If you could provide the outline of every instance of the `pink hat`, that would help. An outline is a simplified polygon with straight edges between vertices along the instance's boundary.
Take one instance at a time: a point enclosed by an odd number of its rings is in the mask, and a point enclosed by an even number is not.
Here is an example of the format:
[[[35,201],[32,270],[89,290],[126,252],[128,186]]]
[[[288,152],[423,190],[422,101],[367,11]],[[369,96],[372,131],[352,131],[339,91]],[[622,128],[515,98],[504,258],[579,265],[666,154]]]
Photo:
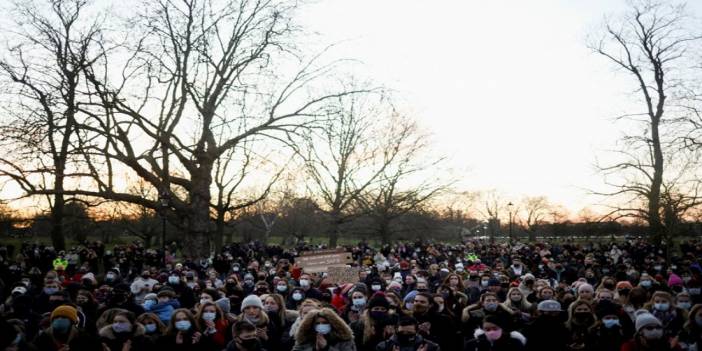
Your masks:
[[[669,287],[678,286],[682,286],[683,284],[683,280],[677,275],[673,273],[670,274],[668,281],[668,285]]]

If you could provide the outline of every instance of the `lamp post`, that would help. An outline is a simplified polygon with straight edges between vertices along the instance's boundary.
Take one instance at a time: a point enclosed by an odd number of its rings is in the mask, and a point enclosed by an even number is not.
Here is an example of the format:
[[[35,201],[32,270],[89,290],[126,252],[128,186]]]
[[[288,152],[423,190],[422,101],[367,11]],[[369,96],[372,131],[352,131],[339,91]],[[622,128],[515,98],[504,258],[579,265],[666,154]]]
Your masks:
[[[513,203],[509,202],[508,204],[509,218],[509,235],[510,243],[513,239],[513,221],[512,217]]]
[[[159,196],[160,207],[160,211],[162,219],[162,242],[163,262],[165,268],[166,266],[166,212],[170,206],[170,196],[167,191],[163,191]]]

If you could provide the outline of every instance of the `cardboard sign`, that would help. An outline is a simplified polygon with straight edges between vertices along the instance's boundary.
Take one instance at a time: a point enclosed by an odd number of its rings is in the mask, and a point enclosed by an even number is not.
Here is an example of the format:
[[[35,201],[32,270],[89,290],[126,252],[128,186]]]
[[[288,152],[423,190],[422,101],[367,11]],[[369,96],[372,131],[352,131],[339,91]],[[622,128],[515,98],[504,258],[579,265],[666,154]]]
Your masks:
[[[337,284],[354,283],[358,282],[359,278],[360,267],[329,267],[327,271],[327,275],[325,279],[332,284]]]
[[[322,272],[327,272],[328,267],[344,267],[348,264],[352,263],[352,257],[351,253],[345,252],[333,252],[331,253],[322,251],[320,252],[304,253],[295,260],[301,268],[302,267],[304,271],[309,273]]]
[[[339,253],[345,253],[346,251],[342,248],[337,248],[333,249],[327,249],[308,251],[304,251],[300,253],[300,256],[309,256],[326,254]]]

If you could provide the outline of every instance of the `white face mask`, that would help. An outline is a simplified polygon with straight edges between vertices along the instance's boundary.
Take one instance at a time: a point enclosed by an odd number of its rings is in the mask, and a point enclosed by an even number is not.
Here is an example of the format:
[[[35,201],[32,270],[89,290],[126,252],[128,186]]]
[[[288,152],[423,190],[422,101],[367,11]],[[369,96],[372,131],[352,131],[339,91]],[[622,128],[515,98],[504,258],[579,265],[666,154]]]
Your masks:
[[[301,279],[299,282],[301,287],[305,288],[310,286],[310,281],[307,279]]]

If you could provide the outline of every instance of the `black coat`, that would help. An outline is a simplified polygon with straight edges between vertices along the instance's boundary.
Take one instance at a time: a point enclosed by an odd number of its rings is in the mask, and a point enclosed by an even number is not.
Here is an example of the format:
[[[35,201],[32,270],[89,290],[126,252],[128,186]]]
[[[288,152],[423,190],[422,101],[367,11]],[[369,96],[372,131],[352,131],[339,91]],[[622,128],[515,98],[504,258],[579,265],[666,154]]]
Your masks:
[[[500,338],[494,342],[489,341],[482,330],[477,330],[475,333],[473,338],[467,340],[464,344],[463,351],[521,351],[525,350],[525,345],[526,341],[523,335],[517,332],[506,333],[506,330]]]

